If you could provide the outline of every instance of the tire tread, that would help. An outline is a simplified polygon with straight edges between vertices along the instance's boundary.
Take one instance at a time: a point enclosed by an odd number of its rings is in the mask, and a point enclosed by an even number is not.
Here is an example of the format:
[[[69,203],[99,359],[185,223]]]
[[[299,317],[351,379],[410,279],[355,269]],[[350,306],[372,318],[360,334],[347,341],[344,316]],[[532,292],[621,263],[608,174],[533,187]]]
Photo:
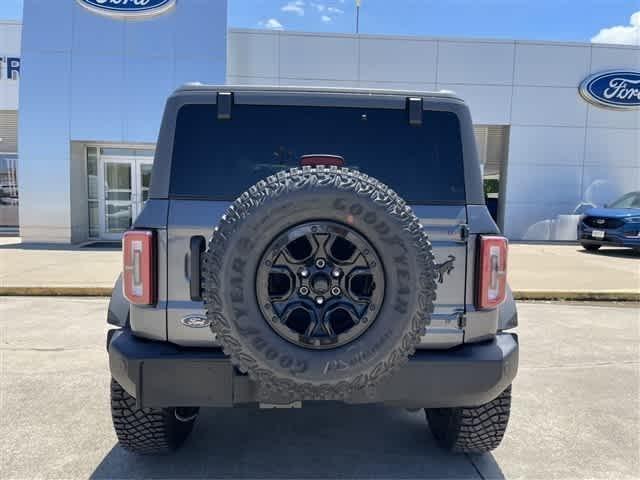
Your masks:
[[[119,443],[124,449],[137,454],[148,455],[167,454],[179,447],[184,441],[191,430],[194,421],[180,422],[174,417],[172,409],[156,408],[137,408],[136,399],[127,393],[113,378],[111,384],[111,409],[113,424]]]
[[[257,183],[239,196],[223,215],[219,224],[214,230],[204,259],[202,271],[203,298],[212,329],[234,365],[259,383],[261,391],[274,394],[283,399],[341,400],[354,392],[377,384],[407,362],[409,356],[413,354],[430,321],[436,289],[434,259],[429,241],[417,218],[409,206],[390,188],[381,182],[363,173],[346,168],[306,166],[279,172]],[[295,377],[284,376],[266,368],[233,335],[229,320],[224,316],[218,290],[225,280],[218,276],[226,252],[228,241],[244,218],[250,215],[268,199],[311,186],[328,186],[343,190],[355,191],[359,197],[367,197],[376,204],[384,207],[388,215],[398,223],[411,237],[420,257],[424,262],[418,282],[419,294],[422,300],[411,321],[407,322],[401,341],[391,349],[383,360],[355,378],[333,382],[303,383]]]
[[[472,453],[485,453],[497,448],[500,444],[506,431],[510,414],[511,400],[511,385],[495,399],[477,407],[468,407],[433,409],[425,409],[431,430],[439,445],[444,448],[453,452]]]

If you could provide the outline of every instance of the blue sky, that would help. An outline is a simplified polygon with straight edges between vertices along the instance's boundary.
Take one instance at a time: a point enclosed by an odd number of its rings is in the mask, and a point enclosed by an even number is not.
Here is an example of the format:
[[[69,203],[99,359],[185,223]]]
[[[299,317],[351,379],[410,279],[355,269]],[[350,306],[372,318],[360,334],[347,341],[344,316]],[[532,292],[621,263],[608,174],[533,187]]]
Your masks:
[[[360,23],[362,33],[492,38],[534,39],[568,41],[588,41],[605,29],[597,39],[614,43],[640,43],[640,13],[631,18],[635,12],[640,12],[640,0],[362,0]],[[355,24],[355,0],[229,0],[229,25],[235,27],[258,28],[280,28],[289,30],[340,32],[353,32]],[[23,0],[0,0],[0,19],[20,19]]]

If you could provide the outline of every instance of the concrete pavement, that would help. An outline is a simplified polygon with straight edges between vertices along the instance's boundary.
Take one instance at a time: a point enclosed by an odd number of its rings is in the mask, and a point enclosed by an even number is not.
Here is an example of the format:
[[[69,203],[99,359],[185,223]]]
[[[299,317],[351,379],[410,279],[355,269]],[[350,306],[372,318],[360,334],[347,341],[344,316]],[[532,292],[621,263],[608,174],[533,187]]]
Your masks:
[[[613,298],[626,298],[640,300],[640,255],[634,253],[631,249],[613,248],[602,248],[597,252],[588,252],[576,245],[532,244],[515,244],[509,246],[509,282],[513,290],[517,292],[520,298],[570,298],[575,299],[588,298],[606,300],[608,294]]]
[[[104,346],[106,298],[0,298],[0,478],[198,478],[211,477],[278,478],[323,477],[416,478],[637,479],[640,471],[640,410],[638,405],[640,378],[640,318],[637,308],[628,304],[591,305],[587,304],[520,303],[520,371],[514,384],[512,417],[504,443],[492,454],[480,456],[451,455],[436,448],[422,413],[380,406],[305,405],[301,410],[205,409],[186,445],[174,457],[150,458],[132,456],[118,447],[110,422],[108,399],[108,370]]]
[[[0,294],[27,295],[110,295],[114,283],[121,270],[121,251],[114,249],[109,250],[47,245],[22,245],[17,238],[6,237],[0,239]]]
[[[509,267],[509,283],[519,299],[562,299],[631,300],[640,301],[640,256],[627,249],[606,248],[596,253],[587,252],[576,245],[529,244],[512,244],[510,248]],[[92,249],[73,247],[32,246],[20,244],[19,238],[0,238],[0,295],[64,295],[97,296],[110,295],[112,287],[121,269],[121,252],[116,249]]]

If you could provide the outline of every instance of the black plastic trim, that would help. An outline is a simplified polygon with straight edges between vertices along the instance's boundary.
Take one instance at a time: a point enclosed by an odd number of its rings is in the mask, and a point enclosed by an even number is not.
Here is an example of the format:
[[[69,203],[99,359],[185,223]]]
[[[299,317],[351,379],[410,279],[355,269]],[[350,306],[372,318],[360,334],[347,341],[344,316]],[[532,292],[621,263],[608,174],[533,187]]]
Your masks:
[[[192,301],[202,301],[201,286],[201,270],[202,254],[205,250],[206,246],[206,242],[204,236],[193,236],[190,240],[190,265],[189,272],[190,280],[189,284],[190,290],[190,297]]]
[[[182,348],[169,343],[144,340],[136,337],[128,330],[119,330],[112,333],[108,348],[111,374],[125,390],[136,398],[139,407],[204,406],[228,407],[258,401],[256,384],[246,376],[237,373],[227,356],[218,348],[204,349]],[[409,407],[442,407],[475,406],[490,401],[511,384],[517,373],[519,349],[516,334],[504,333],[487,342],[463,345],[449,350],[418,350],[404,367],[375,388],[346,399],[346,403],[381,403]],[[260,401],[278,403],[278,399],[261,397]]]
[[[423,102],[422,98],[409,97],[407,100],[407,108],[408,112],[409,124],[413,126],[421,126],[423,123]]]
[[[122,286],[122,274],[120,274],[117,279],[110,298],[107,315],[107,323],[115,326],[124,327],[129,327],[129,319],[130,305],[124,297]]]
[[[219,92],[217,95],[217,116],[218,120],[231,120],[231,112],[233,101],[233,94],[230,92]]]

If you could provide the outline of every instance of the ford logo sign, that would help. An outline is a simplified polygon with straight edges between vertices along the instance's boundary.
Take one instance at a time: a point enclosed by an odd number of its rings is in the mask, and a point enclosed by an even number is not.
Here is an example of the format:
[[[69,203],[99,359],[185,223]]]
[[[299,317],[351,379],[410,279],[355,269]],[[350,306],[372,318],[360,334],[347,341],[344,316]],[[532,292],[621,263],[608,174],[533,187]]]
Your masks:
[[[175,4],[177,0],[76,0],[79,4],[95,13],[111,16],[120,17],[144,17],[162,14],[172,8]]]
[[[610,71],[598,73],[587,78],[581,83],[579,89],[580,95],[586,100],[591,103],[598,106],[617,109],[625,109],[636,108],[640,106],[640,72],[636,71]]]

